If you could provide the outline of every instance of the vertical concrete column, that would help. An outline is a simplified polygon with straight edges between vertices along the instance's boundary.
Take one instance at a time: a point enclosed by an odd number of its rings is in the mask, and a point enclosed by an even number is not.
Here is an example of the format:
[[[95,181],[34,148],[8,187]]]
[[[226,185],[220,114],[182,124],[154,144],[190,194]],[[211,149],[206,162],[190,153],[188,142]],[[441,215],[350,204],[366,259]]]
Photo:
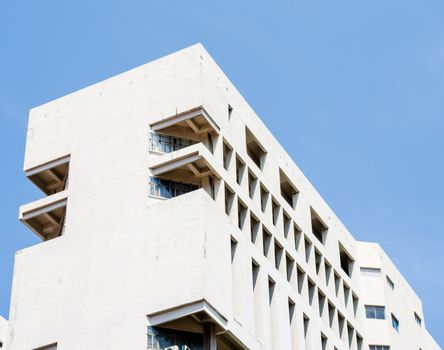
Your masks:
[[[205,325],[204,323],[204,343],[203,350],[217,350],[217,345],[215,332],[215,328],[214,324],[210,323],[206,323]]]

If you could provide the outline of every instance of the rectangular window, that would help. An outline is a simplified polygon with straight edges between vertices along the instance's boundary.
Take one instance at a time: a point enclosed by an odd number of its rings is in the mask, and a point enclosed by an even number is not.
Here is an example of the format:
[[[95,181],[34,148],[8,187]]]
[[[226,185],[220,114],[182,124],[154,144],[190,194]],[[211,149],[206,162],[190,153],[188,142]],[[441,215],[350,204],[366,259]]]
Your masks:
[[[351,279],[353,270],[354,264],[354,260],[341,243],[339,245],[340,262],[342,270],[343,270]]]
[[[392,313],[391,315],[392,321],[392,325],[394,329],[398,332],[399,332],[399,321]]]
[[[365,305],[365,308],[366,318],[371,319],[385,319],[385,307],[383,306]]]
[[[375,277],[380,277],[381,273],[381,269],[377,268],[363,267],[360,268],[362,276]]]

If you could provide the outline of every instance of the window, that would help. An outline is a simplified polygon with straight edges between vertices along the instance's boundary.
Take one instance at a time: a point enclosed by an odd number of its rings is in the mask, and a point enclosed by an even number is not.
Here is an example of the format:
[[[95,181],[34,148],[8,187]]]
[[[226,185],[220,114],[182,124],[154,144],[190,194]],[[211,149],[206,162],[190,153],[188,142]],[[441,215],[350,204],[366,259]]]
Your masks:
[[[302,294],[304,285],[305,279],[306,274],[305,273],[301,268],[297,267],[297,275],[298,289],[298,293],[301,294]]]
[[[315,250],[315,265],[316,273],[319,274],[322,262],[322,256],[320,252],[316,249]]]
[[[305,255],[306,261],[308,264],[310,257],[312,248],[312,244],[306,237],[305,239]]]
[[[387,284],[390,289],[394,290],[395,286],[393,281],[387,276],[386,277]]]
[[[251,239],[252,243],[256,244],[258,236],[259,229],[260,225],[259,221],[254,215],[250,213],[250,227]]]
[[[247,216],[247,210],[248,212],[246,205],[244,204],[239,200],[238,201],[238,226],[241,231],[244,227]]]
[[[414,313],[415,322],[420,326],[422,325],[422,320],[419,315],[415,312]]]
[[[266,156],[266,152],[264,148],[257,140],[251,131],[247,128],[245,128],[246,138],[246,143],[247,153],[251,160],[257,165],[259,169],[263,169],[264,164]]]
[[[365,305],[365,308],[366,318],[371,319],[385,319],[385,307],[383,306],[377,306],[369,305]]]
[[[314,296],[315,290],[315,284],[309,277],[308,280],[308,290],[309,304],[312,305],[313,303]]]
[[[262,185],[260,189],[261,201],[261,208],[262,212],[265,212],[267,205],[269,195],[269,191],[267,190],[266,190]]]
[[[263,253],[266,257],[271,258],[272,244],[273,239],[271,233],[269,233],[263,226]]]
[[[227,169],[228,171],[230,163],[233,151],[231,147],[225,142],[223,144],[223,165],[226,171]]]
[[[394,329],[398,332],[399,332],[399,321],[392,313],[391,315],[392,321],[392,325]]]
[[[379,277],[381,274],[381,269],[377,268],[363,267],[360,268],[362,276],[375,277]]]
[[[225,186],[225,211],[228,216],[230,216],[233,205],[235,195],[233,191],[227,186]]]
[[[273,199],[272,200],[272,219],[273,225],[275,225],[276,227],[278,220],[280,211],[280,207],[278,203]]]
[[[167,180],[165,180],[155,177],[150,177],[150,195],[156,197],[165,198],[167,199],[176,197],[181,195],[195,190],[200,187],[192,184],[185,184]]]
[[[283,212],[283,217],[284,235],[287,240],[291,227],[291,219],[288,214],[284,211]]]
[[[331,329],[333,327],[335,314],[336,309],[334,305],[330,302],[328,302],[328,307],[329,325]]]
[[[165,153],[170,153],[184,148],[192,145],[197,142],[189,139],[166,135],[164,135],[156,132],[152,132],[150,136],[150,151],[160,152]]]
[[[282,260],[283,254],[284,251],[282,246],[275,240],[275,246],[274,244],[275,252],[275,266],[278,271],[280,269]]]
[[[294,229],[294,241],[295,249],[298,251],[300,247],[300,243],[302,239],[302,231],[295,223],[293,227]]]
[[[273,299],[275,288],[275,282],[270,276],[268,281],[269,295],[269,302],[271,306],[271,304]]]
[[[287,254],[286,255],[286,270],[287,280],[290,284],[292,281],[293,272],[294,270],[295,262],[293,258]]]
[[[249,192],[249,196],[252,200],[253,198],[255,193],[257,182],[257,178],[250,170],[248,173],[248,180]]]
[[[311,217],[312,234],[323,244],[325,244],[328,228],[323,222],[315,211],[311,208],[310,207]]]
[[[280,183],[280,188],[281,194],[282,196],[289,205],[293,208],[295,208],[296,204],[297,196],[299,192],[289,179],[281,169],[279,169]]]
[[[340,261],[342,270],[350,277],[352,276],[353,267],[354,265],[354,259],[352,259],[350,255],[343,246],[342,244],[339,244]]]
[[[242,181],[245,172],[246,166],[245,168],[245,163],[238,157],[236,157],[236,182],[240,185]]]
[[[326,350],[327,348],[327,337],[323,334],[321,332],[321,348],[322,350]]]
[[[369,348],[369,350],[390,350],[390,346],[384,345],[370,345]]]
[[[319,314],[322,318],[322,314],[323,315],[326,303],[326,298],[325,294],[321,292],[322,291],[318,289],[318,298]]]

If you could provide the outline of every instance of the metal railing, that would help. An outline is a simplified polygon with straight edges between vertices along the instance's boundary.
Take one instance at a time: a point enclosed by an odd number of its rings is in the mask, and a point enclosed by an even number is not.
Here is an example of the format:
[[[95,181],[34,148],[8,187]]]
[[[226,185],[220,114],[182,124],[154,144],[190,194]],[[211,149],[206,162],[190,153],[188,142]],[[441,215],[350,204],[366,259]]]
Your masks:
[[[178,150],[192,145],[196,143],[196,141],[188,139],[152,132],[150,136],[150,151],[155,151],[165,153],[170,153]]]
[[[181,195],[195,190],[200,187],[192,184],[185,184],[167,180],[160,179],[155,177],[150,177],[150,195],[156,197],[165,198],[167,199],[176,197]]]

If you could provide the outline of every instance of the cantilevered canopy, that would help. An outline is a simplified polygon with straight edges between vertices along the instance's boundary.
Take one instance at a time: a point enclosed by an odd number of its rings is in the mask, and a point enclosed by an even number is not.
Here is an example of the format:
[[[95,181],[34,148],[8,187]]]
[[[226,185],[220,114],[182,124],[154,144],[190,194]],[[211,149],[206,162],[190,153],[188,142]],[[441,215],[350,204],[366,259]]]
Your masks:
[[[52,196],[47,197],[42,200],[34,202],[20,208],[20,220],[42,239],[46,241],[47,240],[55,238],[61,235],[63,228],[66,211],[67,199],[65,195],[62,195],[66,192],[61,192]]]
[[[37,186],[42,190],[45,194],[50,195],[66,189],[68,179],[68,175],[69,165],[70,156],[66,156],[50,162],[34,168],[25,171],[25,175]]]
[[[173,116],[171,116],[166,118],[155,122],[150,125],[152,131],[169,133],[168,132],[178,128],[184,128],[189,129],[196,134],[208,133],[212,133],[219,134],[219,128],[218,126],[205,110],[202,106]]]
[[[202,144],[197,144],[178,151],[158,157],[150,164],[150,168],[152,175],[173,181],[198,185],[202,185],[202,178],[208,176],[215,176],[216,178],[220,178],[219,174],[216,171],[210,164],[209,158],[211,154]]]

